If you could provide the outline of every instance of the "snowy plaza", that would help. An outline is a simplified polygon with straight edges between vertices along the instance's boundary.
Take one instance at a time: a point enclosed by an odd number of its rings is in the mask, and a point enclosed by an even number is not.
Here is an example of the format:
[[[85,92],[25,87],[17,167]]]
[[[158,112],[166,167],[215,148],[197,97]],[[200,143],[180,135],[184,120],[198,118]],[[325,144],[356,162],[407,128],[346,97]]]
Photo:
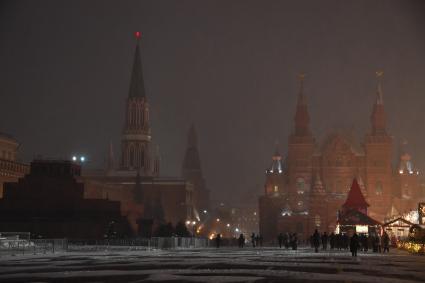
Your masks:
[[[392,249],[389,254],[366,253],[360,252],[358,258],[352,258],[347,251],[322,251],[315,254],[311,248],[301,248],[297,250],[288,250],[268,247],[255,249],[248,247],[242,249],[226,247],[218,249],[213,248],[193,249],[151,250],[126,250],[122,248],[114,250],[106,250],[69,252],[31,255],[0,256],[0,282],[382,282],[425,282],[425,257],[411,254],[400,250]]]

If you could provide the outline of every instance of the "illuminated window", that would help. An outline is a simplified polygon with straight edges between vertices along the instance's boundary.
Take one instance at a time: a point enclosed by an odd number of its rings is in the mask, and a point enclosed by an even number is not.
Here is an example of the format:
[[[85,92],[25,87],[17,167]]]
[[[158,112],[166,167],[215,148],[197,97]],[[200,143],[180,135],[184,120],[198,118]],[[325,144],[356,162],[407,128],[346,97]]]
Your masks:
[[[299,205],[300,207],[304,204],[303,203],[302,201],[298,201],[297,205],[298,203],[298,207]]]
[[[382,195],[383,191],[383,186],[381,181],[377,181],[375,187],[375,191],[376,195]]]
[[[278,186],[274,186],[274,192],[278,192]]]
[[[314,220],[314,224],[315,222],[316,227],[320,227],[321,225],[321,220],[319,215],[315,215]]]

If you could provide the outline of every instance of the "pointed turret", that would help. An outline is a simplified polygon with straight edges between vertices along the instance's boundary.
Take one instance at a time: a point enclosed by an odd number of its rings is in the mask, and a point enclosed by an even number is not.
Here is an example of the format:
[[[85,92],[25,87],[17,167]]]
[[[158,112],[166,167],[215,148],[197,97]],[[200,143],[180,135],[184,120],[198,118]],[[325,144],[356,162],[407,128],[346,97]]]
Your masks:
[[[267,173],[274,173],[281,174],[283,171],[282,157],[279,151],[278,144],[279,143],[276,143],[274,155],[272,157],[272,163],[268,170],[267,169]]]
[[[367,214],[367,207],[369,207],[369,205],[366,201],[363,194],[362,193],[359,185],[356,179],[353,179],[353,183],[352,184],[346,200],[342,207],[347,210],[356,210],[361,212],[365,214]]]
[[[115,168],[114,156],[112,140],[109,145],[109,149],[107,163],[107,170],[109,171],[113,171]]]
[[[141,56],[140,45],[141,38],[141,34],[140,32],[136,32],[135,34],[136,38],[136,45],[134,58],[132,71],[130,85],[129,93],[129,97],[145,97],[145,91],[143,73]]]
[[[184,158],[183,167],[183,171],[186,170],[201,170],[201,165],[198,148],[197,143],[197,135],[196,130],[194,125],[193,123],[189,129],[187,137],[187,146],[186,153]]]
[[[192,124],[188,130],[187,139],[187,146],[183,162],[182,169],[182,177],[193,184],[194,188],[194,197],[193,197],[195,209],[197,209],[200,211],[209,210],[209,191],[206,187],[205,182],[202,171],[200,157],[198,149],[198,144],[197,133],[194,125]]]
[[[152,165],[151,167],[152,162],[150,153],[151,133],[150,124],[149,105],[146,99],[145,92],[142,68],[140,48],[140,32],[136,32],[136,47],[129,89],[129,95],[127,99],[126,112],[126,116],[121,144],[121,169],[134,172],[141,168],[145,169],[142,172],[144,176],[153,176]]]
[[[299,75],[300,84],[300,88],[297,101],[296,112],[294,119],[295,125],[295,136],[310,136],[311,134],[309,126],[310,118],[309,116],[307,103],[306,99],[304,95],[304,81],[305,77],[304,73]]]
[[[384,108],[383,99],[382,82],[383,72],[379,70],[376,74],[378,80],[376,93],[376,97],[371,117],[372,131],[372,135],[386,135],[386,114]]]

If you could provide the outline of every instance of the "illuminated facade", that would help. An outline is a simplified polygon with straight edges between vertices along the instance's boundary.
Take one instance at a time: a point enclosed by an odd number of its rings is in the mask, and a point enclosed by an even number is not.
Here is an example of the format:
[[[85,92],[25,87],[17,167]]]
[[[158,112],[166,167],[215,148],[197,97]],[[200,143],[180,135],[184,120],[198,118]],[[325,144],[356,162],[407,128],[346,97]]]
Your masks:
[[[294,120],[295,125],[294,130],[289,137],[287,158],[279,157],[280,166],[283,170],[266,170],[265,194],[259,199],[260,215],[260,232],[270,239],[274,239],[277,232],[297,232],[307,237],[316,227],[323,231],[333,231],[336,226],[337,213],[346,198],[353,179],[357,179],[361,190],[370,206],[368,214],[374,219],[381,221],[395,214],[415,209],[419,200],[424,198],[418,179],[419,172],[414,169],[410,156],[403,149],[400,154],[400,163],[398,168],[393,168],[392,163],[394,155],[393,138],[387,131],[382,86],[382,72],[377,72],[378,81],[375,100],[370,118],[371,126],[361,145],[355,142],[353,136],[342,131],[334,132],[326,136],[323,142],[318,143],[310,130],[310,118],[303,88],[304,79],[302,75]]]
[[[3,195],[3,184],[6,182],[14,182],[29,172],[29,165],[17,161],[17,158],[19,145],[18,141],[9,135],[0,133],[0,199]]]

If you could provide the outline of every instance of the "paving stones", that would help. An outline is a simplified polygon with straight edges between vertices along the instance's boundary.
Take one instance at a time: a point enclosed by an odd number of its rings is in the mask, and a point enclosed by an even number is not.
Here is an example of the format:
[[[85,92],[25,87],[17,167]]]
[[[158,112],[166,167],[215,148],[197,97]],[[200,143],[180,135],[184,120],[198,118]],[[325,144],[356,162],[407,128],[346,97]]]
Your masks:
[[[388,254],[359,254],[359,258],[352,258],[348,252],[342,251],[315,253],[309,248],[302,248],[296,251],[273,248],[246,249],[231,248],[213,249],[208,249],[123,251],[100,252],[85,251],[40,255],[29,255],[0,258],[0,282],[308,282],[425,282],[425,257],[411,255],[404,252],[395,250]]]

